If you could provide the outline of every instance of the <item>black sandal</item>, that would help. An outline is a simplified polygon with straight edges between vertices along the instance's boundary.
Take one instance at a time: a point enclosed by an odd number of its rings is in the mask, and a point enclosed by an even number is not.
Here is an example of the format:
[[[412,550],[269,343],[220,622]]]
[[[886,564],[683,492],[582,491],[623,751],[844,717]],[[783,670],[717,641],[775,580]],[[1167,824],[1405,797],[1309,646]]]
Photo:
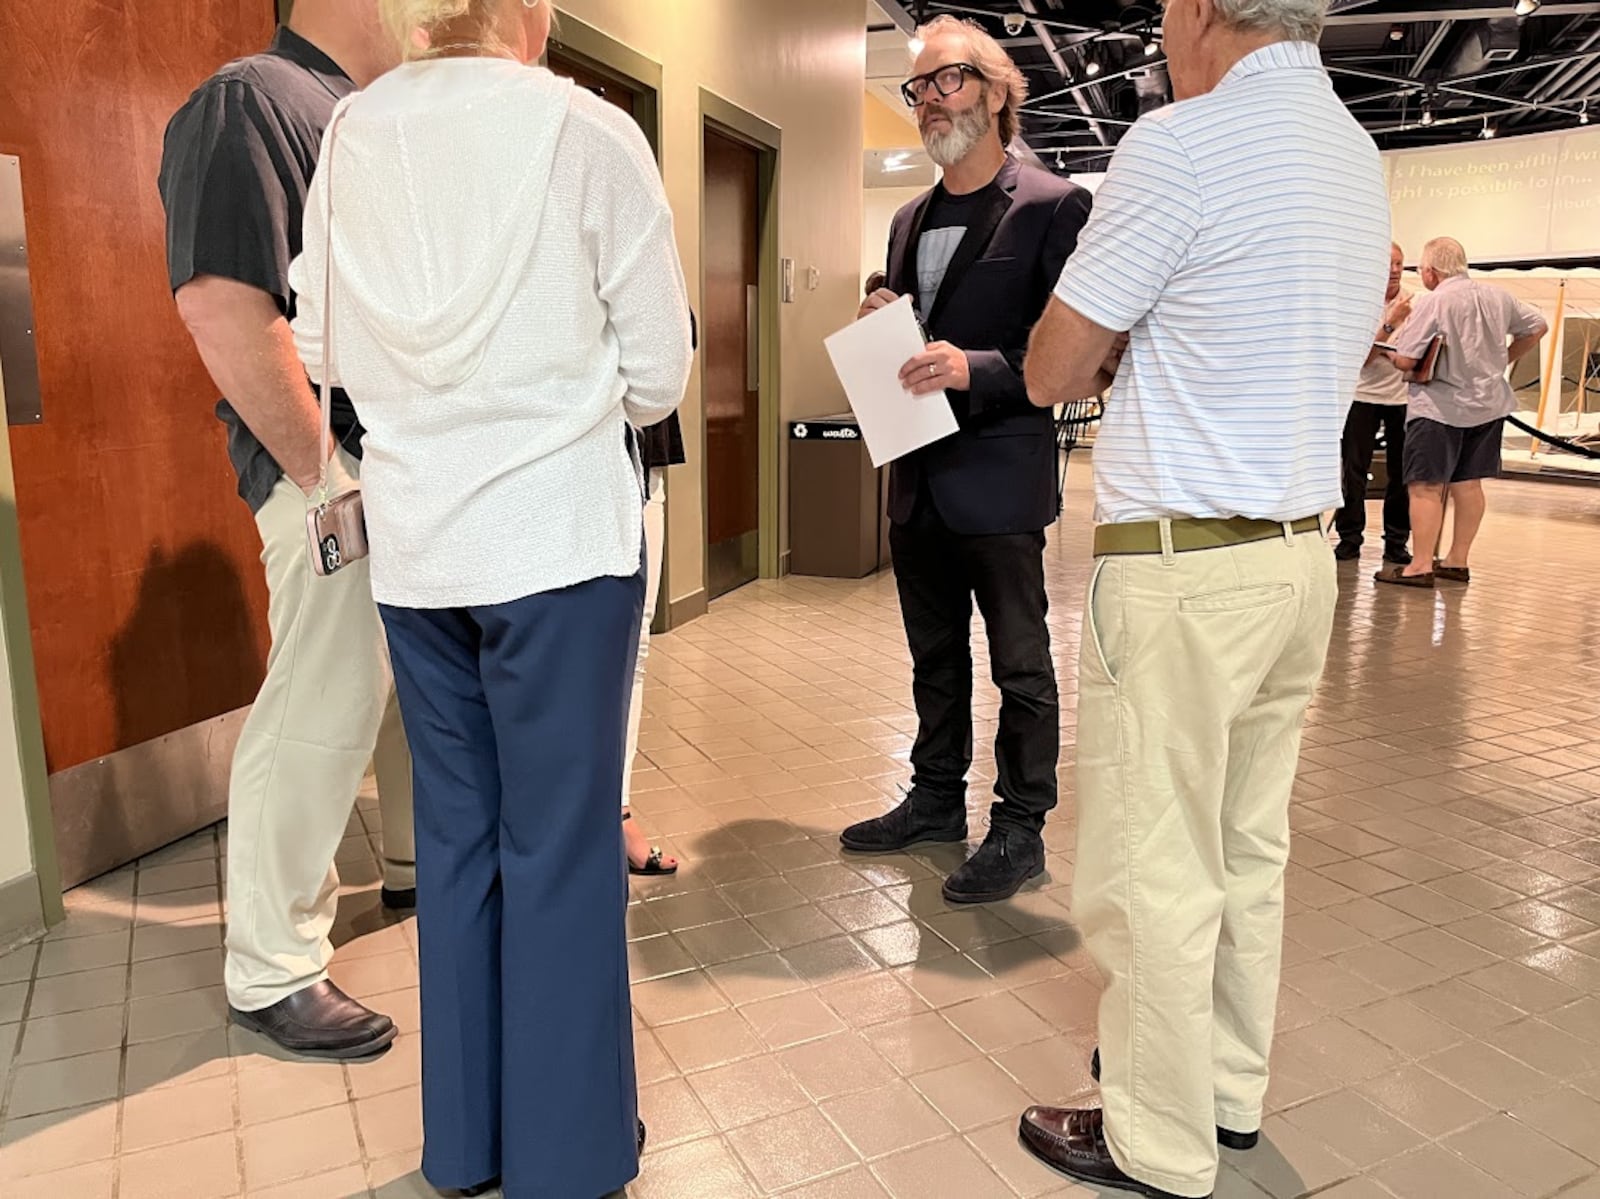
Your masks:
[[[635,866],[630,859],[627,864],[630,875],[649,876],[670,876],[678,873],[679,865],[675,863],[669,867],[663,865],[664,852],[659,846],[652,846],[643,866]],[[631,810],[622,816],[623,821],[632,820]]]

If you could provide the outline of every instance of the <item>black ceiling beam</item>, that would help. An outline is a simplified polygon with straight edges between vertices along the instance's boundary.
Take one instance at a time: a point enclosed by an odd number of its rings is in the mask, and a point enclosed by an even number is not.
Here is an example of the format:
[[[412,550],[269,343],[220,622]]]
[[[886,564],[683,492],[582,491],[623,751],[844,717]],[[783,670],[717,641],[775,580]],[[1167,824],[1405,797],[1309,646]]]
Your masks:
[[[1330,26],[1368,25],[1394,23],[1402,24],[1448,20],[1478,20],[1509,15],[1510,0],[1485,0],[1481,3],[1463,3],[1459,0],[1410,0],[1393,8],[1363,9],[1348,13],[1330,15],[1325,22]],[[1538,11],[1539,18],[1560,15],[1592,15],[1600,13],[1600,4],[1592,0],[1547,0]]]

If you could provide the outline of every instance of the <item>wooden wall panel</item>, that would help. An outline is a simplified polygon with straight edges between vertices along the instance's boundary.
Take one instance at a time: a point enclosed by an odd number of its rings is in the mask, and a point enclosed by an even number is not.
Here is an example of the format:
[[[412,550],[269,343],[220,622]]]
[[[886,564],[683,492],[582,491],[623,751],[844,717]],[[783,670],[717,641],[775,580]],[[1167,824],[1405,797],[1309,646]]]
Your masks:
[[[228,59],[265,47],[275,21],[273,0],[5,0],[0,15],[0,150],[21,155],[44,415],[42,425],[10,429],[26,575],[49,769],[55,772],[249,704],[263,672],[267,643],[258,540],[248,511],[236,497],[221,427],[211,413],[216,394],[177,315],[166,284],[163,217],[156,182],[164,123],[197,83]]]

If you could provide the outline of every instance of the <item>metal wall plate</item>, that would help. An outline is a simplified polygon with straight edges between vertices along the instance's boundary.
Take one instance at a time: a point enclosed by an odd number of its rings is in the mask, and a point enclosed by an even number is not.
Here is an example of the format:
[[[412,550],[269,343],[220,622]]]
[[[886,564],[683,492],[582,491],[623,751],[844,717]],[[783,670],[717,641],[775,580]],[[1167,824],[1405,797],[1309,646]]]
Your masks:
[[[0,367],[8,425],[38,424],[42,419],[42,410],[20,174],[20,160],[14,155],[0,155]]]

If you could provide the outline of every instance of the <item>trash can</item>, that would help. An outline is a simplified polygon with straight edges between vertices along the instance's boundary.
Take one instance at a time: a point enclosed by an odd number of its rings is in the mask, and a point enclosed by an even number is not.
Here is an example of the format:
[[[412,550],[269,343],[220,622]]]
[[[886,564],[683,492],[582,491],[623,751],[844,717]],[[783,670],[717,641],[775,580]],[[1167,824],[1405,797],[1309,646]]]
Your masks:
[[[789,480],[790,570],[792,574],[841,578],[862,578],[887,565],[887,471],[873,468],[856,419],[849,413],[794,422],[790,426]]]

